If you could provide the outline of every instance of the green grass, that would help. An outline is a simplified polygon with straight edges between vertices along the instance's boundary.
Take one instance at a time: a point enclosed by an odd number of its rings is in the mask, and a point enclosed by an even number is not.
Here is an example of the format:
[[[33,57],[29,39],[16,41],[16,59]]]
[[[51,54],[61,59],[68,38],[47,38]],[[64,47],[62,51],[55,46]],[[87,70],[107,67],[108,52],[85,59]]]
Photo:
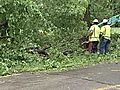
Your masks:
[[[114,50],[115,51],[110,53],[112,54],[103,55],[95,54],[86,53],[78,55],[76,55],[72,57],[61,55],[59,57],[55,57],[57,56],[50,58],[52,59],[44,60],[36,60],[36,59],[33,61],[18,61],[18,60],[16,61],[6,60],[6,62],[1,62],[0,65],[0,76],[2,75],[13,74],[11,73],[26,72],[38,72],[42,71],[45,72],[58,71],[62,71],[72,69],[90,66],[100,64],[106,62],[111,62],[109,63],[113,62],[120,61],[120,54],[119,56],[120,51],[118,51],[116,50],[118,49]]]

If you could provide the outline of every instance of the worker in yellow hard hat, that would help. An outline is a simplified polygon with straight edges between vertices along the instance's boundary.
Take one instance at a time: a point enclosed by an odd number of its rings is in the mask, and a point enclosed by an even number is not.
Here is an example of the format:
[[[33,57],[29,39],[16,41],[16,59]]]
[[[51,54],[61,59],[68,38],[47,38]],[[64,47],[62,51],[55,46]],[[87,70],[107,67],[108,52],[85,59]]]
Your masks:
[[[97,23],[98,25],[98,19],[94,19],[93,22],[93,23]]]
[[[99,23],[97,19],[94,19],[93,22],[93,24],[90,28],[88,32],[89,40],[89,42],[88,51],[93,53],[97,52],[97,48],[99,41],[100,28],[99,28],[97,24]]]
[[[100,54],[104,54],[108,53],[108,51],[110,43],[110,37],[111,29],[110,25],[107,24],[108,20],[107,19],[103,19],[103,26],[101,27],[101,31],[100,31],[102,36],[100,42]]]

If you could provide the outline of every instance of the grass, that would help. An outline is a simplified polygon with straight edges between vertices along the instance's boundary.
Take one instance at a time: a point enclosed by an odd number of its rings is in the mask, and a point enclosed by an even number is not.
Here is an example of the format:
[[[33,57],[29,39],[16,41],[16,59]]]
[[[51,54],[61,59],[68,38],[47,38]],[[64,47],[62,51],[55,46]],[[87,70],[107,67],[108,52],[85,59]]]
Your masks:
[[[60,71],[64,71],[77,68],[81,68],[89,66],[91,66],[99,64],[106,62],[110,63],[113,62],[120,61],[120,54],[119,56],[120,51],[115,50],[115,51],[110,54],[104,55],[94,54],[90,54],[88,53],[75,56],[71,57],[65,56],[56,57],[52,60],[53,59],[49,59],[44,61],[38,60],[22,62],[20,61],[12,61],[0,63],[0,65],[3,69],[0,70],[0,75],[5,75],[14,73],[23,72],[41,72],[41,71],[45,72]],[[10,62],[13,63],[9,66],[11,67],[7,67]]]

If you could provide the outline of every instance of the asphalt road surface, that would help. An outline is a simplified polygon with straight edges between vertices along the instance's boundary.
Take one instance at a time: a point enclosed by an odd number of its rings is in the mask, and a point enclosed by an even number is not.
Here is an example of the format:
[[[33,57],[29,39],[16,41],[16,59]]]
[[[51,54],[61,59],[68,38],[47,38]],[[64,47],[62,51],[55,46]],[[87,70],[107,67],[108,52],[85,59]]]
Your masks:
[[[33,73],[35,74],[29,73],[22,73],[10,76],[2,77],[0,77],[0,90],[120,90],[120,61],[119,63],[105,64],[95,66],[81,69],[73,70],[64,72],[50,73]]]

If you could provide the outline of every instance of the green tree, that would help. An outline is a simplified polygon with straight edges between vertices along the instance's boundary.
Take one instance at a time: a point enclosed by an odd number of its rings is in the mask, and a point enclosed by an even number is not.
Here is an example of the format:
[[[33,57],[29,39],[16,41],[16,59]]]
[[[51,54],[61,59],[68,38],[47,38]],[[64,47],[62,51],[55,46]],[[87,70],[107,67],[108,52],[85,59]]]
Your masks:
[[[85,17],[85,18],[89,18],[88,17],[90,18],[86,20],[90,26],[90,22],[94,19],[96,18],[99,19],[100,23],[104,18],[109,18],[115,15],[120,14],[119,9],[120,5],[120,1],[118,0],[101,0],[103,1],[99,0],[89,0],[89,6],[88,4],[89,8],[88,6],[87,11]]]

